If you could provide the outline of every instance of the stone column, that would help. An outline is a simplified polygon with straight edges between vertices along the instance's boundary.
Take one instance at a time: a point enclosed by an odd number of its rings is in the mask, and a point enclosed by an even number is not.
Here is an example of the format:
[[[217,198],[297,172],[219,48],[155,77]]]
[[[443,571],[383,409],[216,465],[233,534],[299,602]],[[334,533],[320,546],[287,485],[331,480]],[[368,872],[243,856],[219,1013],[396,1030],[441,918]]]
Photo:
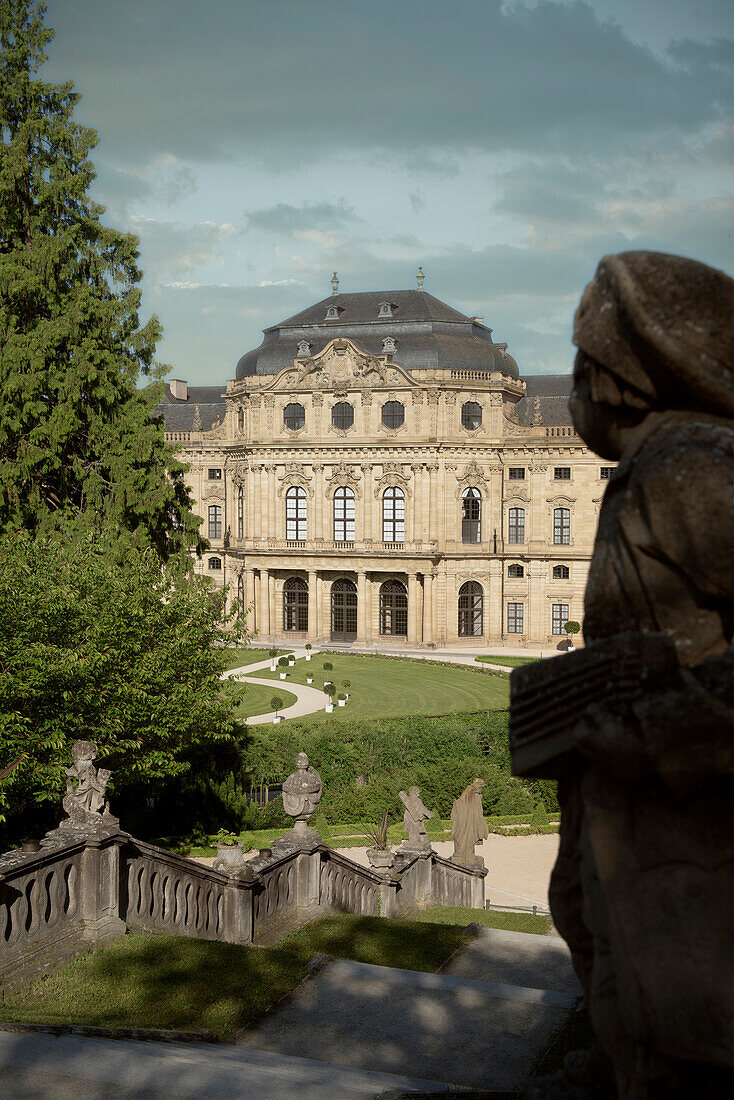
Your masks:
[[[266,484],[267,500],[267,514],[268,518],[267,527],[267,534],[270,539],[274,539],[278,537],[276,521],[276,469],[274,465],[267,466]]]
[[[255,583],[254,570],[248,567],[245,571],[245,600],[246,608],[252,608],[247,617],[247,622],[248,630],[253,631],[256,626],[255,599]]]
[[[307,522],[307,535],[310,540],[323,541],[325,537],[324,522],[324,488],[323,465],[319,463],[313,463],[314,477],[314,495],[309,504],[313,512],[313,517],[309,516]]]
[[[533,560],[526,567],[529,575],[528,588],[528,605],[526,609],[527,619],[524,625],[524,633],[529,641],[538,642],[544,642],[551,631],[550,606],[546,596],[546,581],[548,570],[548,561]]]
[[[257,622],[258,630],[267,635],[269,632],[270,621],[269,604],[269,574],[267,569],[260,568],[260,598],[258,603],[257,618]]]
[[[252,942],[253,926],[253,898],[254,894],[253,885],[242,880],[243,872],[238,872],[229,876],[225,887],[224,910],[224,924],[226,931],[226,942],[238,944],[247,944]]]
[[[408,644],[416,644],[418,640],[418,633],[417,629],[418,619],[418,590],[417,575],[412,572],[408,574],[408,631],[407,638]]]
[[[413,526],[413,539],[417,542],[422,542],[424,538],[425,516],[423,490],[422,463],[419,461],[414,463],[413,468],[413,483],[414,487],[413,504],[414,523]]]
[[[356,643],[364,645],[367,639],[366,635],[367,585],[366,575],[364,571],[359,571],[357,575],[357,596],[358,602],[357,625],[357,632]]]
[[[309,571],[308,576],[308,635],[309,641],[314,641],[318,638],[319,632],[319,580],[317,571]]]
[[[331,613],[330,600],[331,578],[326,576],[319,576],[319,607],[320,605],[319,619],[321,635],[325,640],[329,640],[331,632]]]
[[[270,571],[269,578],[269,633],[272,638],[280,631],[281,625],[278,621],[277,611],[278,611],[276,596],[276,579],[274,574]]]
[[[498,559],[490,559],[489,564],[488,593],[485,601],[484,632],[489,639],[500,641],[506,629],[506,623],[502,620],[505,613],[502,600],[502,572],[506,567],[505,563]]]
[[[81,857],[81,881],[79,889],[80,907],[84,938],[94,943],[102,943],[114,936],[124,934],[126,925],[119,917],[120,848],[115,844],[106,844],[103,838],[90,836],[85,839],[85,847]]]
[[[423,642],[430,645],[433,641],[433,573],[424,573],[424,580],[423,619]]]
[[[371,642],[373,635],[373,580],[365,573],[365,636],[367,642]]]

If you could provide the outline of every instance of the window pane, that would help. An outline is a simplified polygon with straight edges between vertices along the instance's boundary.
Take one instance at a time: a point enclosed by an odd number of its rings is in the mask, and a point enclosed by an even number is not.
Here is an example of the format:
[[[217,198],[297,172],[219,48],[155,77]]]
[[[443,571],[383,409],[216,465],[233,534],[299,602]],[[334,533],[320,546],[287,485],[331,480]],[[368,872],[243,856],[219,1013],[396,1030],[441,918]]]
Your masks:
[[[404,406],[399,401],[389,401],[382,408],[382,422],[384,426],[394,429],[399,428],[404,423],[405,413]]]
[[[569,618],[569,605],[563,604],[554,604],[552,607],[552,631],[553,635],[562,635],[566,633],[564,627]]]
[[[482,410],[480,405],[475,402],[467,402],[462,405],[461,421],[463,427],[469,430],[476,430],[481,426],[482,420]]]
[[[332,411],[332,422],[333,426],[344,431],[353,425],[354,419],[354,411],[352,405],[346,402],[340,402],[333,406]]]
[[[483,588],[478,582],[467,582],[459,589],[458,612],[458,630],[459,636],[475,637],[483,635]]]
[[[525,477],[525,468],[509,468],[509,480],[523,480]]]
[[[570,480],[571,471],[569,467],[555,467],[554,470],[554,479],[559,480]]]
[[[569,579],[570,573],[569,567],[564,565],[561,565],[553,567],[553,579]]]
[[[221,506],[209,506],[208,511],[208,537],[211,539],[220,539],[222,536],[222,510]]]
[[[554,511],[554,544],[570,544],[570,510],[565,508],[556,508]]]
[[[614,468],[612,467],[600,467],[600,478],[605,480],[611,478]]]
[[[222,472],[221,468],[208,468],[208,480],[222,480]]]
[[[511,508],[509,511],[508,536],[508,542],[514,544],[524,543],[525,539],[525,510],[522,508]]]
[[[524,627],[524,605],[521,603],[509,603],[507,606],[507,624],[508,633],[515,634],[522,634]]]
[[[299,403],[289,403],[284,409],[284,422],[287,427],[292,430],[297,430],[304,426],[305,420],[305,408]]]
[[[307,515],[305,490],[301,487],[291,487],[286,494],[286,539],[292,541],[301,541],[307,539],[306,528],[306,521]]]

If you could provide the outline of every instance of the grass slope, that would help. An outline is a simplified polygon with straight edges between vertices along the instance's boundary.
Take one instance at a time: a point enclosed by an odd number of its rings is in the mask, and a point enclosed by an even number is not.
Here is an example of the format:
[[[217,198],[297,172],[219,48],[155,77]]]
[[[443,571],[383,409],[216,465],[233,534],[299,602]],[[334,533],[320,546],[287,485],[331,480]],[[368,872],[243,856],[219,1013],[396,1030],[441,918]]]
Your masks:
[[[497,655],[477,655],[475,659],[478,662],[514,667],[518,667],[538,660],[538,658],[526,657],[499,656]]]
[[[501,679],[477,672],[433,664],[418,660],[393,660],[386,658],[327,653],[315,656],[309,663],[300,658],[288,672],[289,680],[305,685],[307,673],[313,672],[313,686],[320,689],[326,679],[331,679],[339,692],[343,690],[342,681],[348,678],[350,698],[345,708],[336,707],[329,719],[335,721],[373,717],[392,717],[406,714],[425,715],[464,712],[507,707],[509,698],[509,684]],[[312,716],[298,719],[300,723],[319,722],[325,717],[322,711]],[[258,674],[265,678],[272,678],[287,686],[288,681],[279,681],[278,674],[265,670]],[[324,672],[323,666],[325,661],[333,665],[333,671]]]

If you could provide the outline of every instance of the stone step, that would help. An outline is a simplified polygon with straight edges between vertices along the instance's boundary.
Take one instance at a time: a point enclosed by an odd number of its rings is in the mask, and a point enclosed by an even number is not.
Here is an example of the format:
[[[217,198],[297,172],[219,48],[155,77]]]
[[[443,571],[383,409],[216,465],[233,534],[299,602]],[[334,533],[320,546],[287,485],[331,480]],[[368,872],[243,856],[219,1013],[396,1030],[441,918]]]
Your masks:
[[[545,1051],[576,1005],[576,993],[469,977],[450,973],[431,974],[335,959],[238,1041],[254,1048],[297,1057],[312,1057],[331,1064],[365,1070],[378,1066],[387,1073],[430,1078],[457,1087],[509,1090],[523,1086],[539,1056]],[[513,949],[522,956],[524,945]]]
[[[239,1046],[168,1043],[99,1039],[67,1035],[0,1033],[0,1074],[3,1095],[18,1100],[162,1100],[362,1100],[409,1093],[429,1094],[445,1093],[448,1085],[419,1076],[398,1075],[379,1071],[349,1068],[314,1059],[288,1056]]]
[[[577,997],[582,995],[582,989],[574,971],[569,950],[565,942],[557,936],[542,936],[501,930],[478,926],[476,938],[447,964],[441,973],[477,979],[553,990]]]

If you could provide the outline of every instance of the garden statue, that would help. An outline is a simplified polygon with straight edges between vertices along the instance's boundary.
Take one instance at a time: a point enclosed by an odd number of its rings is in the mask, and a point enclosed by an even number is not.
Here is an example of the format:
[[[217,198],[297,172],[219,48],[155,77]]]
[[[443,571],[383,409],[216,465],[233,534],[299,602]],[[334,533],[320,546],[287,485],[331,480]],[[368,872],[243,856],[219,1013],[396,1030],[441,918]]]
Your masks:
[[[64,769],[66,776],[66,793],[62,801],[62,805],[68,816],[59,824],[62,829],[97,827],[104,825],[118,825],[119,821],[109,812],[109,805],[105,800],[106,787],[111,776],[111,771],[95,767],[93,763],[96,756],[96,746],[88,741],[78,740],[72,745],[71,752],[73,763],[71,767]]]
[[[452,831],[454,843],[454,850],[451,861],[467,867],[485,867],[483,859],[475,853],[475,845],[489,836],[488,826],[483,815],[482,800],[483,780],[478,778],[470,784],[453,804],[451,813]]]
[[[283,837],[273,843],[274,850],[286,847],[297,847],[321,843],[321,838],[315,831],[308,828],[307,823],[315,811],[322,794],[322,782],[318,772],[311,766],[305,753],[299,753],[296,758],[296,770],[284,781],[282,789],[283,806],[286,813],[295,819],[294,827]]]
[[[408,840],[401,845],[401,852],[428,852],[432,850],[429,842],[423,820],[435,817],[433,812],[425,807],[420,797],[420,789],[416,786],[411,786],[407,794],[401,790],[399,796],[405,807],[403,821],[405,831],[408,835]]]
[[[734,1092],[733,898],[732,752],[732,600],[734,596],[732,460],[734,456],[734,282],[724,274],[691,260],[656,253],[632,252],[604,258],[583,295],[575,320],[576,357],[571,408],[577,433],[604,459],[619,462],[605,490],[585,596],[584,650],[512,672],[511,739],[516,774],[556,777],[562,812],[560,850],[551,880],[550,903],[555,925],[568,942],[589,1006],[598,1045],[587,1057],[568,1057],[562,1077],[531,1087],[528,1097],[599,1095],[597,1085],[622,1100],[717,1100]],[[542,666],[553,667],[552,684]]]

